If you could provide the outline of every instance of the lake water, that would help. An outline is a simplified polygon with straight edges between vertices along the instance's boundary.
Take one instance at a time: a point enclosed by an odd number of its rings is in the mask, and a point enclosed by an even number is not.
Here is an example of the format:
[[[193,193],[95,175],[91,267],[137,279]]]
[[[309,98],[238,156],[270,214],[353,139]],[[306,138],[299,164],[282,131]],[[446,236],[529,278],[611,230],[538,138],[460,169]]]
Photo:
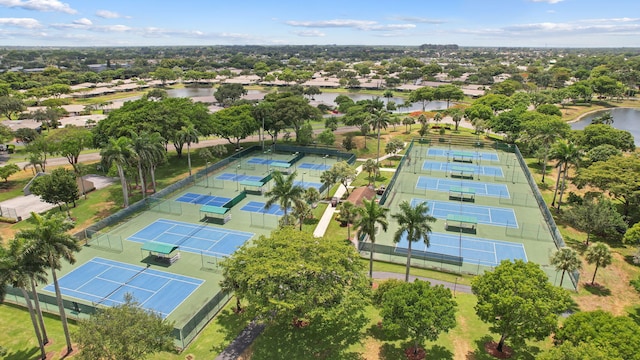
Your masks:
[[[315,101],[322,102],[332,106],[336,106],[334,101],[337,96],[342,95],[346,95],[356,102],[362,100],[366,100],[374,98],[376,96],[356,93],[346,93],[324,92],[321,94],[314,96]],[[170,89],[166,91],[170,97],[190,97],[213,96],[213,88],[202,88],[186,87],[179,89]],[[442,110],[446,109],[446,101],[432,101],[427,104],[426,110]],[[399,109],[399,112],[410,112],[420,110],[422,110],[422,102],[412,103],[409,108],[403,108]],[[397,104],[404,104],[404,98],[392,97],[389,99]],[[250,94],[264,93],[263,92],[256,90],[248,90],[249,95]],[[386,104],[387,99],[382,97],[379,98]]]
[[[610,111],[614,120],[612,126],[617,129],[629,131],[633,135],[636,146],[640,146],[640,109],[628,108],[616,108],[612,109],[599,111],[585,116],[580,120],[571,124],[571,128],[575,130],[582,130],[588,125],[590,125],[592,120],[607,111]]]

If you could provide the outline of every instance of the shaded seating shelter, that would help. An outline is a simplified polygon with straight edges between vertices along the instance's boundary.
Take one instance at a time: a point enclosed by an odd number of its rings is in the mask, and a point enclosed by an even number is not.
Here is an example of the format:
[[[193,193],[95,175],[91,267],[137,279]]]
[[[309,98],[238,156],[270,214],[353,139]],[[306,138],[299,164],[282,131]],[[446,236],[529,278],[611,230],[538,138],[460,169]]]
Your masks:
[[[170,265],[176,262],[180,257],[179,247],[176,245],[153,241],[149,241],[144,243],[141,249],[142,255],[144,259],[144,252],[149,252],[149,255],[153,260],[163,264]]]

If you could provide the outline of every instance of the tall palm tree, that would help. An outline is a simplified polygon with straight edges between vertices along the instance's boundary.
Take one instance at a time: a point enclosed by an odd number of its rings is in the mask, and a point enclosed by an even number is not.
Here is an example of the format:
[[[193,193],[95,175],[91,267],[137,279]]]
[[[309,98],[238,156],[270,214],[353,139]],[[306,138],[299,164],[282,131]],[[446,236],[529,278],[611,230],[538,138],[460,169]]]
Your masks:
[[[190,147],[192,143],[198,143],[200,134],[198,130],[194,127],[193,123],[186,126],[182,126],[180,130],[178,131],[176,135],[181,143],[186,144],[187,146],[188,161],[189,175],[190,177],[192,174],[190,153]]]
[[[105,168],[109,168],[115,162],[122,187],[124,204],[125,208],[129,206],[128,192],[124,168],[133,154],[131,147],[131,140],[125,137],[121,137],[117,139],[110,138],[108,144],[101,150],[100,154],[105,165]]]
[[[393,241],[396,243],[400,242],[405,232],[408,242],[408,250],[407,257],[405,281],[409,281],[411,254],[412,243],[421,240],[429,247],[429,235],[432,230],[430,223],[437,220],[428,213],[429,209],[426,202],[422,202],[414,207],[406,200],[399,204],[400,213],[392,214],[392,217],[398,222],[399,228],[394,235]]]
[[[382,109],[380,110],[376,110],[372,115],[370,121],[372,128],[377,129],[377,152],[376,163],[380,162],[379,161],[380,155],[380,139],[381,129],[383,128],[386,130],[390,122],[390,115],[388,111]]]
[[[61,258],[72,264],[75,263],[74,253],[82,249],[73,236],[66,232],[73,228],[74,224],[61,215],[50,215],[42,216],[32,211],[31,215],[36,224],[35,228],[32,228],[19,231],[16,235],[17,238],[21,238],[34,243],[38,254],[51,270],[56,296],[58,306],[65,336],[68,352],[72,352],[72,347],[65,310],[64,308],[56,271],[60,269],[62,264]]]
[[[25,256],[32,251],[31,244],[23,239],[17,237],[10,241],[7,248],[0,246],[0,301],[5,297],[4,285],[10,285],[20,290],[26,303],[27,307],[37,339],[41,355],[41,359],[46,359],[46,353],[44,347],[44,341],[29,294],[26,289],[29,285],[32,279],[42,282],[46,282],[46,273],[42,267],[38,268],[31,266]]]
[[[327,171],[323,171],[320,177],[320,178],[321,183],[325,186],[327,193],[326,191],[326,196],[328,197],[330,189],[337,181],[334,172],[333,172],[329,170],[325,170]]]
[[[311,214],[311,206],[305,201],[294,201],[293,206],[293,214],[295,218],[299,221],[299,230],[302,231],[302,227],[305,219]]]
[[[268,208],[277,202],[283,210],[284,214],[284,221],[285,225],[288,225],[288,210],[293,202],[303,201],[304,188],[298,185],[294,185],[294,181],[297,175],[296,171],[286,177],[279,171],[275,171],[273,174],[273,179],[274,183],[272,189],[264,194],[269,198],[264,206]]]
[[[452,117],[453,122],[455,123],[455,127],[454,130],[458,132],[459,124],[464,116],[464,112],[462,109],[454,107],[447,110],[448,115]]]
[[[585,253],[585,257],[588,263],[596,265],[592,279],[591,284],[594,285],[597,272],[600,267],[604,268],[611,264],[613,259],[610,248],[606,244],[602,243],[598,243],[589,247]]]
[[[152,179],[152,184],[155,193],[155,169],[158,163],[165,159],[165,151],[163,145],[164,139],[158,132],[152,133],[144,131],[139,134],[132,132],[131,135],[131,144],[132,158],[138,170],[139,181],[140,181],[142,190],[143,198],[146,198],[146,182],[147,184],[145,173],[150,172]]]
[[[379,225],[385,233],[388,228],[387,214],[390,209],[380,206],[376,199],[368,200],[363,198],[363,206],[356,209],[359,216],[354,225],[359,229],[357,234],[358,238],[363,234],[365,234],[369,237],[371,244],[370,254],[369,275],[371,279],[372,277],[374,244],[375,244],[377,225]]]
[[[556,182],[556,188],[554,192],[554,196],[552,202],[553,207],[555,204],[556,196],[558,193],[558,189],[560,189],[560,194],[558,202],[558,210],[560,210],[561,202],[567,176],[568,170],[572,165],[577,166],[582,156],[582,150],[573,143],[567,140],[558,140],[554,145],[551,150],[550,158],[553,160],[557,160],[558,174]],[[563,181],[560,181],[561,177]]]
[[[368,177],[370,184],[372,181],[372,173],[376,174],[379,169],[379,166],[377,162],[372,159],[368,159],[364,162],[362,166],[362,170],[367,172],[368,173]],[[373,181],[374,187],[375,185],[375,178],[374,176]]]
[[[552,256],[550,261],[552,265],[554,265],[557,271],[562,271],[560,287],[562,287],[565,272],[570,271],[574,271],[580,269],[582,265],[577,252],[573,249],[568,247],[563,247],[556,251]]]

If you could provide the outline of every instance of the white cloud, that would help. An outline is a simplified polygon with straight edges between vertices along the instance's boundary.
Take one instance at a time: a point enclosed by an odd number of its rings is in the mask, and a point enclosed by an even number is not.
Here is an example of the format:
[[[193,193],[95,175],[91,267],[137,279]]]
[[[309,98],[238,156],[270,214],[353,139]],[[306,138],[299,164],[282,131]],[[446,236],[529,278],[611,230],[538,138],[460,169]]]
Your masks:
[[[84,26],[89,26],[93,25],[92,21],[89,19],[85,18],[81,18],[73,21],[73,24]]]
[[[94,14],[99,17],[108,19],[125,18],[130,18],[129,16],[125,16],[120,14],[119,13],[107,10],[99,10]]]
[[[530,0],[530,1],[538,3],[542,2],[543,3],[554,4],[559,3],[565,0]]]
[[[4,25],[17,27],[31,29],[40,28],[41,26],[38,20],[31,18],[0,18],[0,25]]]
[[[302,31],[294,31],[293,33],[299,36],[304,37],[324,37],[325,35],[325,33],[323,33],[317,30],[306,30]]]
[[[3,6],[13,8],[20,8],[28,10],[32,10],[46,12],[62,12],[70,14],[74,14],[78,11],[72,8],[68,4],[55,0],[0,0],[0,6]]]
[[[446,22],[444,20],[419,17],[405,16],[395,16],[391,18],[392,20],[408,22],[413,23],[417,23],[436,24],[442,24]]]
[[[286,21],[285,24],[296,27],[321,28],[351,28],[366,31],[378,31],[399,30],[415,28],[415,24],[380,24],[376,21],[366,20],[340,19],[331,19],[333,20],[311,21]]]

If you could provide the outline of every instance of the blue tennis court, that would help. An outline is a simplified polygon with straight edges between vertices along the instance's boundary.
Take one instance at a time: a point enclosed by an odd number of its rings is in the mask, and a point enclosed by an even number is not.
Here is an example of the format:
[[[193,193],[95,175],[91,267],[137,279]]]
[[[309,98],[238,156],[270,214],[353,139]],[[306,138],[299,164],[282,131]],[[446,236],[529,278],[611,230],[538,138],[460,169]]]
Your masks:
[[[431,246],[427,247],[422,241],[412,243],[412,253],[415,251],[443,254],[455,257],[462,257],[463,262],[488,266],[497,266],[501,261],[506,259],[511,260],[521,259],[527,261],[526,253],[522,244],[494,240],[465,236],[454,235],[443,233],[431,233],[429,237]],[[405,233],[401,239],[396,245],[396,252],[402,253],[406,254],[408,249],[408,241]]]
[[[237,181],[235,182],[244,181],[258,181],[262,180],[263,177],[259,176],[255,176],[245,175],[239,174],[237,175],[233,173],[222,173],[216,177],[216,179],[230,181]]]
[[[504,226],[514,228],[518,228],[518,226],[514,210],[509,208],[503,208],[488,206],[472,205],[459,202],[452,202],[429,200],[414,198],[411,202],[412,207],[422,202],[427,202],[429,209],[429,214],[438,219],[446,219],[449,214],[457,214],[475,217],[478,223],[497,226]]]
[[[124,295],[130,293],[143,309],[155,311],[165,318],[199,287],[205,282],[199,279],[148,268],[96,257],[78,267],[58,280],[63,295],[107,306],[114,306],[124,303]],[[43,290],[50,292],[55,292],[54,285],[49,283]]]
[[[321,183],[311,182],[306,181],[304,182],[296,180],[294,182],[295,187],[296,186],[300,186],[304,188],[305,189],[311,188],[312,187],[317,189],[318,190],[320,189],[322,185]]]
[[[288,164],[288,162],[283,160],[267,159],[255,157],[248,160],[247,163],[251,164],[266,165],[271,165],[275,163]]]
[[[204,205],[216,206],[221,207],[232,199],[229,198],[216,196],[203,194],[191,193],[190,192],[183,195],[176,199],[176,201],[189,203],[193,204]]]
[[[128,238],[129,240],[141,243],[152,241],[179,246],[179,250],[200,254],[204,252],[211,255],[224,256],[230,255],[238,248],[255,235],[252,233],[225,229],[209,226],[205,224],[201,225],[192,224],[173,220],[159,219],[149,225]]]
[[[331,168],[331,166],[322,164],[304,163],[300,163],[302,164],[297,165],[299,169],[306,169],[323,171],[327,170]]]
[[[442,192],[449,192],[452,188],[461,187],[471,188],[471,189],[475,190],[475,195],[480,196],[487,196],[505,198],[511,198],[507,186],[503,184],[495,184],[472,181],[458,180],[420,176],[416,185],[416,189],[425,190],[430,190]]]
[[[497,166],[479,166],[470,164],[460,165],[456,163],[447,162],[429,161],[424,161],[423,163],[422,170],[429,170],[442,171],[446,172],[453,169],[451,167],[461,168],[465,168],[468,172],[476,174],[493,176],[504,177],[504,175],[501,167]]]
[[[262,213],[272,215],[280,216],[284,215],[284,212],[279,205],[275,204],[268,208],[265,208],[265,203],[261,202],[254,201],[250,201],[249,203],[243,206],[240,210],[251,212]]]
[[[495,161],[499,161],[498,153],[488,152],[468,151],[454,150],[435,148],[429,148],[427,151],[427,156],[441,157],[445,157],[452,158],[458,156],[471,159],[474,161],[480,160]]]

